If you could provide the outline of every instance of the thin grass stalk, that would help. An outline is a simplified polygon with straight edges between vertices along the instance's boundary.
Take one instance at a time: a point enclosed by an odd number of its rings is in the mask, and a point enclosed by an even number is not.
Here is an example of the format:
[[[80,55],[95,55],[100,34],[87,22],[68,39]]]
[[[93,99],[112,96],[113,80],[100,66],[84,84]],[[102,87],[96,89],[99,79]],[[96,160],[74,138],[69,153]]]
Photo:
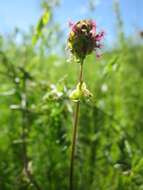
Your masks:
[[[69,184],[69,190],[73,190],[74,189],[73,184],[74,186],[74,173],[75,157],[75,152],[77,140],[78,125],[79,115],[80,105],[80,101],[78,101],[77,103],[76,101],[76,105],[74,119],[73,130],[72,141],[71,150],[70,165],[70,169]],[[80,86],[82,84],[83,70],[83,61],[81,61],[80,66],[79,81]]]

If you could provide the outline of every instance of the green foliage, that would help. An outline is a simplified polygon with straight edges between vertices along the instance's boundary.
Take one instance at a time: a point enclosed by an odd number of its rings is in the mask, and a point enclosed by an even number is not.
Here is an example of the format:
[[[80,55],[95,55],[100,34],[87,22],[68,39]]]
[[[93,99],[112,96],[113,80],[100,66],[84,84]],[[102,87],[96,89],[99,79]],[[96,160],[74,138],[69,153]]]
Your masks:
[[[22,43],[17,45],[14,34],[10,39],[0,36],[0,133],[0,190],[41,190],[68,190],[70,148],[72,133],[72,120],[74,103],[69,98],[72,89],[75,85],[76,75],[78,64],[66,63],[66,58],[58,55],[49,53],[52,48],[46,41],[50,42],[51,36],[43,38],[37,50],[31,43],[31,34],[24,34]],[[85,61],[84,68],[84,75],[87,86],[93,94],[92,101],[84,101],[81,103],[78,142],[76,158],[75,186],[77,190],[143,190],[143,143],[142,139],[143,135],[143,66],[142,62],[143,58],[143,46],[134,44],[129,40],[125,39],[125,44],[109,52],[105,52],[104,56],[100,59],[96,60],[94,55],[89,56]],[[45,16],[41,18],[37,27],[38,39],[43,29],[49,21],[49,13],[45,13]],[[55,31],[56,36],[59,32],[49,26],[49,33]],[[48,52],[47,54],[42,52]],[[89,90],[85,88],[83,90]]]

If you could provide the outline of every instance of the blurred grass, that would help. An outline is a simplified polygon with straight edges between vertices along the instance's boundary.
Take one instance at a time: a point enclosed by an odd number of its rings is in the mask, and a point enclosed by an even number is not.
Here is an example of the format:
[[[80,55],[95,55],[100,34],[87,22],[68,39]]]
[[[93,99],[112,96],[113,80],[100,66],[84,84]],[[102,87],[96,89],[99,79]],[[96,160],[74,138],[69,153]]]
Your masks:
[[[0,131],[0,190],[34,190],[35,188],[32,181],[28,178],[24,170],[24,157],[26,153],[27,168],[41,187],[41,190],[64,190],[68,189],[69,162],[69,156],[72,126],[72,120],[74,104],[70,101],[68,97],[70,90],[74,88],[77,80],[78,64],[74,63],[67,63],[65,55],[60,56],[55,54],[47,53],[52,49],[51,45],[49,32],[48,36],[49,44],[44,36],[35,48],[31,43],[31,34],[24,35],[23,43],[19,44],[16,43],[15,36],[8,39],[1,37],[0,50]],[[81,107],[79,127],[79,136],[76,159],[76,165],[75,184],[76,190],[143,190],[143,143],[142,139],[143,133],[143,66],[142,62],[143,58],[143,46],[135,44],[129,39],[119,38],[118,43],[119,47],[104,53],[102,58],[96,59],[94,54],[90,56],[85,60],[84,71],[84,78],[90,91],[94,94],[93,101],[83,103]],[[26,144],[26,152],[23,151],[23,144]]]

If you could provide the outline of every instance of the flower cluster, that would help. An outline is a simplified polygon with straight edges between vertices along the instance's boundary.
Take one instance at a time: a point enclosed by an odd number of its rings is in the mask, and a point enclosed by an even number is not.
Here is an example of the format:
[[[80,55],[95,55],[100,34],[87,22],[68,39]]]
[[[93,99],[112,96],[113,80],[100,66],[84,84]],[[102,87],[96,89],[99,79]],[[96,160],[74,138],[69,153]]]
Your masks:
[[[83,60],[86,56],[94,51],[98,52],[97,51],[97,49],[99,49],[102,47],[101,42],[101,41],[104,36],[104,32],[97,33],[96,28],[96,24],[94,21],[90,20],[82,20],[78,22],[74,24],[75,23],[69,23],[71,30],[68,39],[68,48],[72,54],[73,55],[78,59]]]

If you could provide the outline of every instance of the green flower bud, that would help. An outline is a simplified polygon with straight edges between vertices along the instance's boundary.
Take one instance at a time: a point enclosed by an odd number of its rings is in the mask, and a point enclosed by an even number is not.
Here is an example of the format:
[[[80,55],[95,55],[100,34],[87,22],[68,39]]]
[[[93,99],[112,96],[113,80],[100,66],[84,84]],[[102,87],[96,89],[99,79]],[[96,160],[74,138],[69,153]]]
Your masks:
[[[87,99],[93,96],[91,92],[87,89],[85,82],[81,82],[83,83],[78,83],[76,87],[77,88],[73,90],[70,94],[70,96],[69,96],[72,101],[77,102],[84,99]]]

